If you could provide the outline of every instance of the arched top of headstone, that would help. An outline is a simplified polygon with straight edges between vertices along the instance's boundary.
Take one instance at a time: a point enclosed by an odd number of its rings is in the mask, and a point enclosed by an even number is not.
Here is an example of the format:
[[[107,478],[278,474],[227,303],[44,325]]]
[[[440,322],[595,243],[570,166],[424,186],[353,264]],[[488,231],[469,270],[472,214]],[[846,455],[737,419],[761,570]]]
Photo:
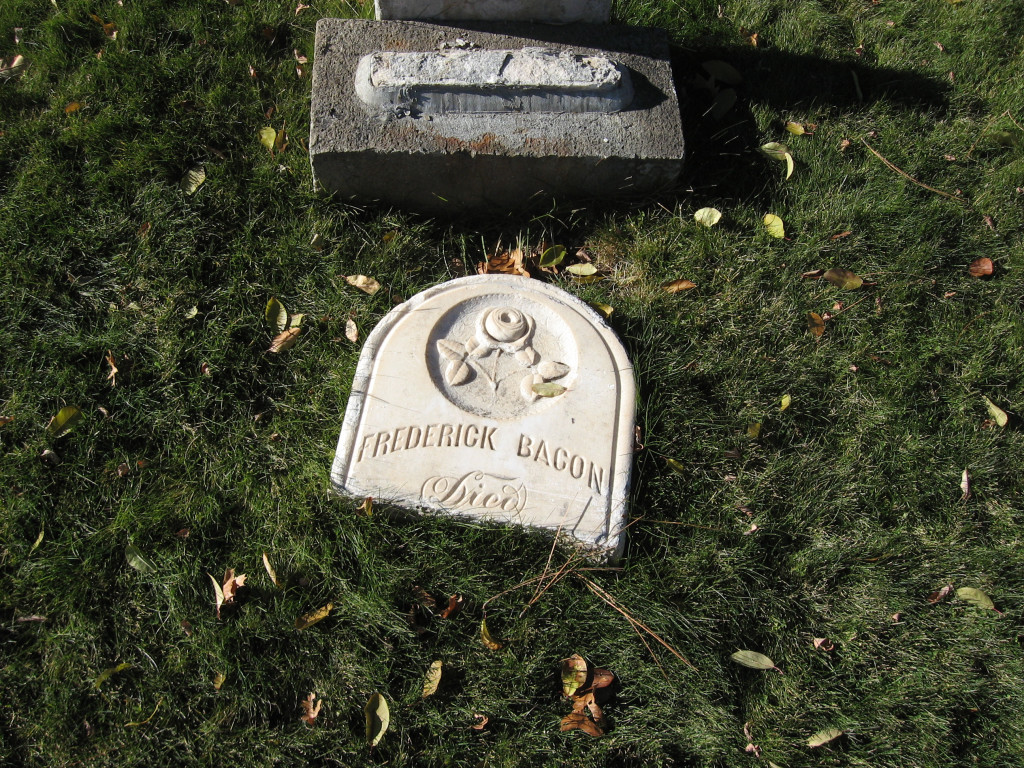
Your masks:
[[[530,278],[488,275],[463,278],[423,291],[385,316],[367,339],[359,361],[333,467],[331,480],[340,491],[357,496],[370,496],[413,508],[429,509],[496,522],[516,523],[559,530],[614,560],[621,552],[633,447],[635,385],[631,365],[619,340],[600,316],[583,301],[560,289]]]

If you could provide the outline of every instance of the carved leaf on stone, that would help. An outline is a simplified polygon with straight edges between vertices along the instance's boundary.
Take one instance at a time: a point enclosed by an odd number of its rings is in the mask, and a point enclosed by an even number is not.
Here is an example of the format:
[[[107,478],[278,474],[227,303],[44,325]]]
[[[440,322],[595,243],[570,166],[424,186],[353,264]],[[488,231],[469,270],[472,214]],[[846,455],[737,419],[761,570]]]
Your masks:
[[[544,379],[540,374],[528,374],[522,379],[520,388],[522,396],[527,402],[532,403],[536,401],[539,396],[534,390],[534,385],[543,383]]]
[[[548,381],[560,378],[566,375],[570,370],[569,366],[563,363],[554,361],[544,361],[538,367],[538,372],[544,379]]]
[[[525,366],[533,366],[539,358],[539,355],[532,346],[526,346],[523,349],[516,353],[516,359]]]
[[[484,356],[490,351],[490,347],[486,344],[482,342],[474,336],[471,336],[464,346],[467,354],[474,357],[479,357]]]
[[[460,362],[464,360],[468,349],[462,343],[442,339],[437,342],[438,351],[447,359],[454,362]]]
[[[449,362],[447,366],[445,376],[447,383],[451,386],[458,386],[467,382],[471,379],[474,370],[463,360]]]

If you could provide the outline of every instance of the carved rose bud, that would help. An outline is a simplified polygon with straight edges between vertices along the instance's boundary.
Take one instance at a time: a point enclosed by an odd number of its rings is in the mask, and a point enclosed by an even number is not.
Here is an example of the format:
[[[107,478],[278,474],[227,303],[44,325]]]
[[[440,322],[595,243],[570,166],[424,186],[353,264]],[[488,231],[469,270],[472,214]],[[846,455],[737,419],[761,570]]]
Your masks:
[[[478,320],[475,340],[479,347],[496,348],[509,353],[515,353],[527,347],[534,329],[534,320],[528,315],[511,307],[497,307],[484,312]]]

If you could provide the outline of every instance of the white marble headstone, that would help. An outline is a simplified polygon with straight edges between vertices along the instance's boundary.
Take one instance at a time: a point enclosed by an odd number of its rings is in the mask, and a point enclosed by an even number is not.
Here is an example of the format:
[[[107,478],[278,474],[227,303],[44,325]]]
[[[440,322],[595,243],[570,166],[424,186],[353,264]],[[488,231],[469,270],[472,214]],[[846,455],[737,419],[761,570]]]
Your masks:
[[[621,553],[633,447],[635,384],[625,350],[603,319],[584,302],[559,288],[525,277],[488,275],[463,278],[426,290],[388,313],[369,336],[360,357],[332,471],[332,483],[343,493],[494,522],[515,523],[562,531],[613,560]]]

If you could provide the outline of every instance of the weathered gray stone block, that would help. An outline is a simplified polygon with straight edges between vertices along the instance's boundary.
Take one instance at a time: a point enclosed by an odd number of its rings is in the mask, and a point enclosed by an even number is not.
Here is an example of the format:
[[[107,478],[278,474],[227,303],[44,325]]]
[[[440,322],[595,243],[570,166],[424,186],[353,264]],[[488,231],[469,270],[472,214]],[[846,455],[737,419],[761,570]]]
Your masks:
[[[376,19],[380,20],[513,21],[559,23],[606,23],[610,17],[611,0],[375,0]]]
[[[433,213],[518,209],[550,198],[564,200],[646,194],[672,185],[682,168],[683,140],[678,102],[671,74],[667,38],[661,30],[598,26],[502,25],[502,33],[413,22],[323,19],[317,25],[312,91],[310,155],[317,186],[362,202],[377,201]],[[598,98],[571,92],[575,86],[528,83],[469,83],[444,90],[428,76],[422,89],[400,82],[405,75],[366,80],[357,95],[357,69],[373,69],[375,54],[390,52],[416,54],[404,62],[427,61],[434,52],[464,51],[478,56],[496,50],[504,61],[508,53],[539,48],[569,64],[593,60],[591,90],[614,72],[628,75],[633,97],[621,89],[613,112],[587,111]]]

